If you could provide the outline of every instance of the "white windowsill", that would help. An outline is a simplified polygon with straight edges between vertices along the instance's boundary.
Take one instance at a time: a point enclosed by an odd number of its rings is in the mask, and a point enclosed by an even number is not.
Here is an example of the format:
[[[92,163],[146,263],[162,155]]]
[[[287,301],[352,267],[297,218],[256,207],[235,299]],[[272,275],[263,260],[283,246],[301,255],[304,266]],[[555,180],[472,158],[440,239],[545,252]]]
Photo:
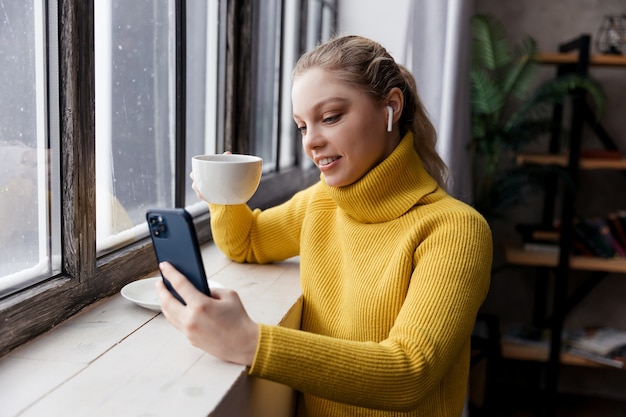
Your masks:
[[[184,336],[167,323],[162,314],[139,307],[117,294],[94,304],[47,333],[8,354],[0,360],[0,402],[3,416],[173,416],[243,416],[250,415],[293,416],[294,394],[290,388],[248,376],[246,367],[223,362],[191,346]],[[283,263],[267,265],[237,264],[226,259],[213,244],[203,247],[205,267],[210,278],[238,291],[250,316],[258,322],[296,327],[300,324],[301,307],[298,258]]]

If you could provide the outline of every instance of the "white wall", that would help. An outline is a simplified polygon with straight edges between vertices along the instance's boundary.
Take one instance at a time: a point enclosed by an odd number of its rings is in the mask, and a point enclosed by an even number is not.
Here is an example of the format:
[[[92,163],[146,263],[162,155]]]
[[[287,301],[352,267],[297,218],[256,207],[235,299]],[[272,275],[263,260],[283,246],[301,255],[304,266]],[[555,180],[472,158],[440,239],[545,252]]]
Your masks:
[[[408,16],[410,9],[411,0],[339,0],[338,13],[338,33],[345,35],[358,35],[367,37],[378,42],[385,47],[397,62],[407,66],[405,49],[407,32]]]

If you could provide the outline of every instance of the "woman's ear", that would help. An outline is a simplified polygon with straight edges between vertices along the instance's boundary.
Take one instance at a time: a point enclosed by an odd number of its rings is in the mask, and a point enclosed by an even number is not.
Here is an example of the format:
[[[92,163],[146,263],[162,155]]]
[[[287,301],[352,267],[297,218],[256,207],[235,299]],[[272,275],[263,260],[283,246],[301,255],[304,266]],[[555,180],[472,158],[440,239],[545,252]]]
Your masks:
[[[399,119],[402,113],[404,102],[404,96],[402,92],[399,88],[395,87],[390,90],[390,91],[384,101],[387,108],[388,114],[388,129],[389,127],[389,120],[391,120],[391,124],[396,123]],[[391,108],[391,112],[389,112],[389,108]]]

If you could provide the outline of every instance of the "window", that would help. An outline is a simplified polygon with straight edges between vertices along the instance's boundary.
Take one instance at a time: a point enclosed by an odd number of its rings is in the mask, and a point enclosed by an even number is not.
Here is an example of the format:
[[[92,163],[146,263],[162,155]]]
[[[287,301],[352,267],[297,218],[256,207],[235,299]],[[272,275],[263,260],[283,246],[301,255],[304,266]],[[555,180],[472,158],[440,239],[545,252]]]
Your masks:
[[[59,190],[59,177],[58,106],[47,106],[57,94],[55,82],[56,70],[54,55],[56,38],[47,36],[45,0],[26,2],[0,2],[0,134],[0,216],[3,226],[0,241],[0,294],[12,293],[24,286],[33,284],[60,271]],[[48,41],[51,54],[47,55],[45,46]]]
[[[100,0],[94,2],[95,13],[95,80],[96,212],[96,241],[98,255],[144,237],[146,231],[144,216],[145,210],[150,207],[168,207],[174,204],[175,133],[176,121],[176,70],[175,41],[176,26],[173,0]]]
[[[188,172],[188,162],[194,154],[216,153],[217,58],[218,25],[209,23],[219,21],[219,2],[188,2],[184,11],[174,0],[102,0],[95,2],[95,13],[98,17],[95,22],[96,178],[96,238],[98,255],[103,255],[147,236],[144,213],[150,207],[171,207],[182,204],[176,197],[178,167],[177,148],[181,131],[176,128],[182,122],[180,109],[185,108],[185,165],[179,170]],[[185,16],[185,46],[177,38],[177,17]],[[189,178],[185,175],[184,195],[189,202],[197,200]],[[186,73],[186,77],[178,78],[179,68]],[[182,97],[177,93],[186,87],[184,81],[188,87]],[[184,59],[186,69],[180,66]]]
[[[11,209],[12,245],[2,245],[3,256],[11,254],[11,263],[3,262],[0,271],[0,322],[9,323],[11,331],[0,333],[0,355],[53,326],[95,300],[116,293],[126,283],[156,271],[155,260],[144,223],[145,210],[150,207],[186,206],[195,216],[200,241],[209,240],[208,211],[191,190],[188,176],[192,154],[232,151],[261,154],[265,161],[264,177],[251,205],[262,207],[280,202],[318,178],[318,172],[305,163],[291,116],[290,97],[290,68],[304,48],[329,34],[334,21],[331,2],[227,0],[189,3],[183,0],[66,0],[59,3],[49,0],[26,2],[0,2],[0,58],[2,64],[0,157],[11,161],[0,166],[6,175],[0,176],[0,210]]]

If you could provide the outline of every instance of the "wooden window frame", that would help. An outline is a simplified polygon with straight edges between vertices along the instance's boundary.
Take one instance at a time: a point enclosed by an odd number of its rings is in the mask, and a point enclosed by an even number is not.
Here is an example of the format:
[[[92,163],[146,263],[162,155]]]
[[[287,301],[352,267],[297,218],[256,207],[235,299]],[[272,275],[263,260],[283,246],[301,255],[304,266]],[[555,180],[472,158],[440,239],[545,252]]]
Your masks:
[[[61,223],[63,260],[62,273],[0,300],[0,322],[4,324],[0,336],[0,357],[16,347],[47,331],[97,300],[116,294],[127,283],[156,272],[156,260],[148,237],[100,258],[96,255],[95,156],[95,102],[94,13],[94,0],[58,0],[59,100],[61,154],[60,158],[62,189]],[[253,28],[255,0],[226,0],[226,56],[224,120],[223,127],[224,137],[229,139],[225,146],[238,152],[245,152],[250,149],[250,105],[253,92],[252,31],[244,28]],[[282,202],[299,190],[318,180],[319,176],[317,169],[305,169],[298,165],[288,169],[264,175],[258,191],[250,202],[250,206],[263,208]],[[195,219],[199,240],[204,243],[210,240],[209,214],[205,213]],[[303,10],[306,10],[306,0],[302,0]],[[184,128],[177,133],[184,136]]]

